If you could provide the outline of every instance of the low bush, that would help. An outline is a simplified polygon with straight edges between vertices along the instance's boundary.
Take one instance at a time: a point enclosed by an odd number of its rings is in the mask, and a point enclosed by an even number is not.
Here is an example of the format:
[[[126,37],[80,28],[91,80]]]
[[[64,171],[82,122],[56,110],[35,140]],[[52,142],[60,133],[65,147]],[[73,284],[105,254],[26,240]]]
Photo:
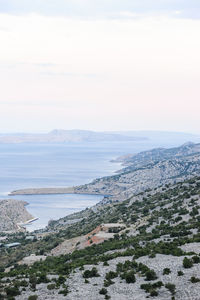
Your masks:
[[[28,297],[28,300],[37,300],[38,298],[38,296],[36,295],[32,295]]]
[[[98,277],[101,275],[99,275],[97,270],[94,266],[92,269],[93,270],[85,270],[83,274],[83,277],[86,278]]]
[[[107,289],[103,288],[99,291],[99,294],[106,295],[107,293]]]
[[[150,270],[145,273],[146,279],[144,280],[150,281],[158,279],[157,278],[157,276],[154,270]]]
[[[195,283],[200,282],[200,279],[195,277],[191,277],[190,281],[193,283]]]
[[[168,283],[164,286],[171,292],[172,295],[176,293],[175,292],[176,286],[174,284]]]
[[[191,259],[186,258],[188,257],[184,257],[183,263],[183,267],[186,268],[191,268],[193,265],[193,260]]]
[[[171,272],[172,271],[168,268],[164,268],[163,271],[163,275],[169,275]]]

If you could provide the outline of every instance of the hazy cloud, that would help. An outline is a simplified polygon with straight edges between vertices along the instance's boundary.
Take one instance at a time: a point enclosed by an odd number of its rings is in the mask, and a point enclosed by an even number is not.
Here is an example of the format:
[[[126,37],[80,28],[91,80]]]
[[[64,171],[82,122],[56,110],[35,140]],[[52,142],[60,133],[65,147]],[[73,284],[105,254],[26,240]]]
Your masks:
[[[115,19],[88,19],[54,16],[44,16],[37,14],[16,15],[5,13],[0,14],[0,27],[9,28],[8,32],[0,30],[0,78],[1,86],[0,109],[0,132],[7,131],[24,131],[49,130],[53,128],[80,128],[100,130],[154,129],[184,131],[197,131],[200,127],[199,113],[200,109],[199,95],[200,91],[200,42],[199,38],[200,26],[200,20],[195,20],[179,18],[185,8],[178,8],[172,3],[171,8],[174,12],[175,18],[165,15],[155,16],[154,13],[144,17],[142,10],[137,9],[137,15],[131,11],[132,5],[122,8],[116,0],[115,12],[110,6],[110,14],[120,14],[125,16],[123,20],[119,17]],[[110,5],[114,2],[107,0]],[[109,11],[104,9],[105,15]],[[162,4],[167,2],[159,0]],[[46,2],[39,0],[42,4]],[[103,13],[102,9],[98,11]]]
[[[151,14],[156,13],[173,15],[177,17],[200,18],[200,4],[199,0],[138,0],[88,0],[33,0],[0,0],[0,12],[16,14],[37,13],[44,15],[58,15],[76,17],[113,17],[121,14],[121,17],[128,18],[135,16],[137,14]],[[126,11],[126,15],[122,13]]]

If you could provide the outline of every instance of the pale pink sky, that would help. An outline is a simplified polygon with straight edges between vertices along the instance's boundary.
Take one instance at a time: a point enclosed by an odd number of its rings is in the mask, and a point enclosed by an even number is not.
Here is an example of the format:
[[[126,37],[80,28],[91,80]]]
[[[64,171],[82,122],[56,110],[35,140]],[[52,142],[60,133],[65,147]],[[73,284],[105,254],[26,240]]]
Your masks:
[[[0,13],[0,132],[27,131],[46,131],[56,128],[70,129],[74,128],[98,130],[165,130],[195,132],[200,132],[200,38],[200,20],[184,19],[166,15],[138,15],[125,18],[105,19],[89,19],[54,16],[44,16],[36,14],[15,15]]]

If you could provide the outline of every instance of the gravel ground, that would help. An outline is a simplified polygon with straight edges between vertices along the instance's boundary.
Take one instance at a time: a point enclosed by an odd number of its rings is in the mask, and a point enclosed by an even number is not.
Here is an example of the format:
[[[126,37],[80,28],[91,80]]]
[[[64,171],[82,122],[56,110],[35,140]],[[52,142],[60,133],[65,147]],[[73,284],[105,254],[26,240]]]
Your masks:
[[[200,300],[200,283],[192,283],[189,281],[192,276],[200,277],[200,264],[195,264],[191,269],[183,269],[183,257],[177,257],[157,254],[155,258],[150,258],[147,256],[139,258],[137,261],[145,264],[150,268],[154,269],[158,277],[156,281],[161,280],[164,284],[168,283],[172,283],[176,285],[176,289],[175,300]],[[105,266],[101,263],[94,267],[96,267],[100,276],[88,279],[90,283],[85,283],[85,280],[82,275],[84,271],[77,270],[68,278],[66,282],[69,287],[70,292],[67,296],[59,295],[58,290],[50,291],[46,288],[47,284],[41,284],[37,286],[37,292],[26,291],[20,297],[16,297],[17,300],[27,300],[29,295],[36,294],[40,297],[37,299],[42,300],[46,299],[51,300],[55,299],[78,300],[98,300],[105,299],[105,295],[100,295],[99,292],[103,285],[106,273],[110,271],[115,271],[117,263],[121,262],[123,263],[127,260],[132,260],[132,257],[119,257],[119,258],[109,261],[109,266]],[[116,283],[107,287],[108,295],[115,300],[145,300],[148,295],[144,290],[140,289],[140,285],[148,282],[144,280],[145,279],[137,274],[135,283],[128,284],[119,277],[112,280]],[[158,297],[150,297],[151,299],[166,300],[171,299],[171,294],[164,286],[158,290],[159,294]],[[163,275],[163,268],[170,268],[171,272],[169,275]],[[180,270],[184,272],[184,276],[178,276],[176,272]],[[90,269],[94,266],[88,265],[84,269]],[[198,247],[194,242],[193,247]]]
[[[172,283],[176,285],[176,291],[177,291],[175,296],[176,300],[178,299],[183,300],[200,300],[200,283],[191,283],[189,279],[193,276],[200,278],[200,264],[195,264],[192,268],[188,269],[183,269],[183,257],[178,257],[162,255],[157,254],[155,258],[150,259],[147,256],[139,258],[138,261],[146,264],[149,268],[153,268],[156,272],[160,280],[164,283],[168,283],[168,282]],[[166,293],[162,293],[162,289],[158,298],[156,299],[170,299],[168,293],[168,298]],[[163,269],[165,268],[170,268],[171,272],[169,275],[162,275]],[[177,271],[181,270],[184,272],[184,276],[177,276]]]
[[[200,243],[188,243],[190,244],[186,244],[182,246],[179,247],[184,251],[188,252],[192,251],[190,252],[196,252],[194,253],[200,254]]]

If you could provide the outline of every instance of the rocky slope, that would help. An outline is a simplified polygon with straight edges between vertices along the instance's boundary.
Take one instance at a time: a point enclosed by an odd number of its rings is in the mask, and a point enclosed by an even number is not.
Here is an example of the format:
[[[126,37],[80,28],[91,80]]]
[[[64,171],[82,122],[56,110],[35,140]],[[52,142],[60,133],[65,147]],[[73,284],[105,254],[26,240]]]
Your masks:
[[[33,216],[26,211],[25,205],[27,205],[27,203],[23,201],[19,201],[11,199],[7,199],[5,200],[0,200],[0,232],[5,231],[12,231],[21,230],[21,228],[18,224],[26,222],[34,218],[33,217]]]
[[[70,300],[83,299],[126,299],[143,299],[147,298],[165,300],[171,299],[188,300],[198,300],[200,292],[200,161],[200,145],[188,144],[181,147],[170,149],[158,149],[127,157],[125,162],[127,166],[117,175],[96,180],[91,184],[76,188],[78,192],[96,192],[112,194],[112,198],[105,198],[103,202],[93,207],[66,217],[56,221],[51,221],[46,231],[36,236],[42,238],[36,242],[24,243],[19,249],[11,249],[8,256],[4,248],[0,251],[0,267],[12,267],[6,272],[0,271],[0,293],[2,299],[6,299],[12,294],[17,300],[26,299],[34,295],[35,299],[66,299]],[[44,255],[44,260],[27,265],[17,264],[17,262],[25,261],[31,254]]]
[[[127,200],[120,203],[112,203],[84,211],[67,217],[59,227],[52,225],[56,234],[51,233],[41,241],[32,245],[32,252],[42,251],[48,257],[43,261],[38,261],[31,265],[16,265],[8,273],[4,272],[0,273],[1,282],[0,293],[3,299],[14,292],[16,299],[28,299],[29,296],[34,295],[41,299],[66,299],[70,300],[81,299],[143,299],[147,298],[165,300],[171,299],[188,300],[199,300],[200,286],[200,177],[194,177],[189,180],[174,184],[169,184],[131,197]],[[67,222],[76,218],[76,224]],[[45,247],[53,246],[49,252]],[[10,256],[14,254],[16,250],[12,250]],[[2,265],[2,257],[0,252],[1,263]],[[59,243],[55,246],[55,240]],[[30,249],[30,243],[26,250]]]
[[[184,180],[193,176],[200,174],[200,144],[194,144],[190,143],[177,148],[165,149],[154,149],[150,151],[146,151],[123,159],[123,163],[128,165],[115,176],[106,177],[95,180],[90,184],[83,185],[75,188],[75,192],[84,193],[94,193],[106,195],[110,195],[109,200],[116,200],[121,201],[126,199],[133,195],[144,191],[150,188],[151,189],[169,183],[173,183]]]

